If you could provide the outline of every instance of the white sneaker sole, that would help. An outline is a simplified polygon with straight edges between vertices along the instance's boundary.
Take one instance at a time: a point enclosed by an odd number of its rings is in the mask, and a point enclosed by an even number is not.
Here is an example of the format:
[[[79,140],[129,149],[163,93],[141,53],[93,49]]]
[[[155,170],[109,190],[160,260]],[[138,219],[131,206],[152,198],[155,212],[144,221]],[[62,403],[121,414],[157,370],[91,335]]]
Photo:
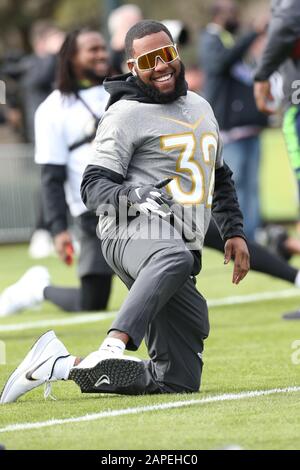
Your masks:
[[[145,371],[145,366],[143,362],[139,361],[121,358],[111,358],[102,360],[95,366],[91,368],[85,368],[79,369],[80,365],[72,369],[69,376],[69,379],[74,381],[81,389],[82,393],[97,393],[106,392],[119,393],[113,391],[117,388],[120,389],[128,387],[135,383],[141,375],[143,375]]]

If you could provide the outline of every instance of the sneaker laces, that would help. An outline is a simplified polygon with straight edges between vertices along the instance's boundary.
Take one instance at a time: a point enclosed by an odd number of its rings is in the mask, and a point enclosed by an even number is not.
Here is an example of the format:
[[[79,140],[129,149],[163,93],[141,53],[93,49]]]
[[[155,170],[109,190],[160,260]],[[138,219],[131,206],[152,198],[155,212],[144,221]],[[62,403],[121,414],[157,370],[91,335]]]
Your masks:
[[[122,356],[123,354],[123,350],[117,346],[105,346],[98,349],[100,350],[98,350],[100,353],[103,352],[117,356]]]
[[[44,399],[47,400],[49,398],[54,401],[58,400],[56,398],[56,397],[51,394],[52,390],[52,384],[49,379],[45,382],[44,393]]]

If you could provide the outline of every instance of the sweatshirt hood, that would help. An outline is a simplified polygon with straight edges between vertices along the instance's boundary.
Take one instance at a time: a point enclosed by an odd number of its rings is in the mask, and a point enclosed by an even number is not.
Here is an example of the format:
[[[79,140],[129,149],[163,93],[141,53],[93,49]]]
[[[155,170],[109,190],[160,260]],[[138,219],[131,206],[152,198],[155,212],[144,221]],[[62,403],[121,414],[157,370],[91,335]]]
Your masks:
[[[136,78],[130,73],[125,74],[106,78],[103,84],[105,89],[110,95],[110,97],[106,107],[106,111],[112,104],[122,99],[138,101],[143,102],[154,103],[149,96],[148,98],[138,86],[136,82]]]
[[[138,84],[136,78],[130,73],[126,73],[128,74],[119,75],[107,78],[104,80],[103,85],[105,89],[110,95],[110,97],[106,107],[106,110],[113,104],[120,100],[131,100],[140,102],[145,103],[158,103],[149,96],[148,97]],[[186,95],[187,91],[187,85],[186,88],[182,91],[182,95]]]

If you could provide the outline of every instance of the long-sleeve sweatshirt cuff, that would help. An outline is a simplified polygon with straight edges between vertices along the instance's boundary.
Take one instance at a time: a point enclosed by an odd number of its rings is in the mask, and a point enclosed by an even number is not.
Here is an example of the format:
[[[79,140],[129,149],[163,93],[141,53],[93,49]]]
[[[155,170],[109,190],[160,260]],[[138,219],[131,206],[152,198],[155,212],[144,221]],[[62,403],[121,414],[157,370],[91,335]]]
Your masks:
[[[224,236],[224,240],[225,242],[230,239],[236,237],[243,238],[247,244],[248,242],[247,238],[245,234],[242,230],[234,230],[234,231],[227,233]]]
[[[53,237],[54,237],[60,233],[65,231],[68,228],[66,219],[65,218],[61,218],[56,220],[51,224],[50,230]]]

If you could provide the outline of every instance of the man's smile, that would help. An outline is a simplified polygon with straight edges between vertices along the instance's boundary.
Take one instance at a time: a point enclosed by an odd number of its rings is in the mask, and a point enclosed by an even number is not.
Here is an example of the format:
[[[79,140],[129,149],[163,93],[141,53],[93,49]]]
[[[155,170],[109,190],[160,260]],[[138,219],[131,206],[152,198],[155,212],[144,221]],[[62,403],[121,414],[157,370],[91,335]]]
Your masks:
[[[159,77],[153,78],[153,81],[161,82],[165,82],[172,79],[172,78],[174,74],[175,73],[168,73],[163,75],[162,75]]]

